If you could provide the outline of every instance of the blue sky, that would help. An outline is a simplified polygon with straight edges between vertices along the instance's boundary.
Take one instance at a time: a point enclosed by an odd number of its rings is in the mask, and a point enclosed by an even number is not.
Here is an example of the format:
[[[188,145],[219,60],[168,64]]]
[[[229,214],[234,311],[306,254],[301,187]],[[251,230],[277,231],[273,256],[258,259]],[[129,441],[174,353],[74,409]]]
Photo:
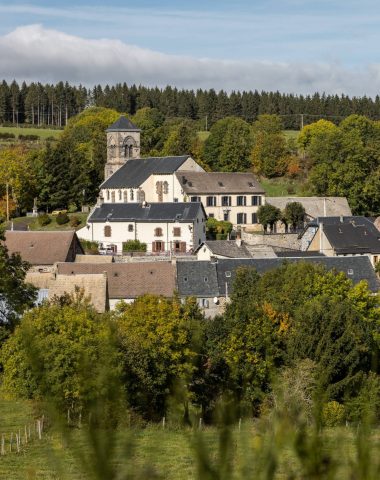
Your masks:
[[[23,74],[26,79],[54,80],[65,72],[68,80],[89,84],[124,80],[152,84],[174,84],[185,87],[210,87],[231,89],[256,88],[309,92],[316,90],[374,95],[380,87],[378,46],[380,42],[380,13],[379,2],[374,0],[263,0],[153,1],[149,0],[131,1],[110,0],[106,3],[98,0],[87,2],[67,0],[63,2],[55,1],[0,1],[0,76],[17,77]],[[92,62],[85,71],[80,72],[81,51],[85,62],[91,57]],[[68,56],[64,53],[74,42],[79,47]],[[45,41],[49,53],[34,50],[43,46]],[[38,65],[39,71],[33,71],[33,64]],[[30,49],[30,60],[24,53]],[[120,73],[115,72],[119,64]]]

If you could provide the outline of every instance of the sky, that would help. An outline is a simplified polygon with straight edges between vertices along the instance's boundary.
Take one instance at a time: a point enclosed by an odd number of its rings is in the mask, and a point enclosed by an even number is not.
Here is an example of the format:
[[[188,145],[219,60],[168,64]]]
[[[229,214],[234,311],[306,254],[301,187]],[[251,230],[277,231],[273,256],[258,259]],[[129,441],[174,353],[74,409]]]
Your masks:
[[[163,87],[168,84],[182,88],[210,88],[230,90],[277,90],[288,93],[310,93],[319,92],[375,96],[380,89],[380,60],[378,48],[380,41],[380,10],[378,0],[187,0],[124,0],[90,1],[56,0],[0,1],[0,78],[47,82],[67,81],[88,85],[123,82]]]

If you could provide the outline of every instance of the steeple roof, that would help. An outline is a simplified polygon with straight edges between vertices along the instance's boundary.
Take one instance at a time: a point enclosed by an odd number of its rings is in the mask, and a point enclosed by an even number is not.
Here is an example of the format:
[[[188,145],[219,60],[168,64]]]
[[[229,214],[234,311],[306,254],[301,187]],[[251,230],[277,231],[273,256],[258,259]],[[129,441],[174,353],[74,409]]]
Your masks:
[[[107,132],[129,131],[138,131],[136,132],[142,131],[137,127],[125,116],[120,116],[120,118],[110,126],[107,130]]]

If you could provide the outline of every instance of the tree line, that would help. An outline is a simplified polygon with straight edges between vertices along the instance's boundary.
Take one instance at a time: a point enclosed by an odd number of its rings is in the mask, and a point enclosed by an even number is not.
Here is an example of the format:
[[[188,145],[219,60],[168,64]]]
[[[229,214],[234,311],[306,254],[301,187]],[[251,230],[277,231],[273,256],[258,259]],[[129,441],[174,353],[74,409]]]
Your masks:
[[[20,84],[14,81],[9,84],[4,80],[0,85],[0,123],[62,126],[67,124],[67,120],[89,106],[105,107],[133,115],[140,109],[146,107],[155,108],[167,118],[180,117],[200,121],[202,126],[201,130],[208,130],[215,122],[228,116],[240,117],[251,124],[261,114],[276,114],[281,116],[286,129],[298,129],[321,118],[327,118],[335,123],[352,114],[366,115],[369,119],[380,119],[380,97],[350,97],[346,95],[331,95],[316,93],[312,95],[301,95],[253,90],[231,92],[210,90],[186,90],[168,86],[164,88],[129,85],[125,83],[87,88],[81,85],[71,85],[67,82],[58,82],[57,84],[25,83]]]

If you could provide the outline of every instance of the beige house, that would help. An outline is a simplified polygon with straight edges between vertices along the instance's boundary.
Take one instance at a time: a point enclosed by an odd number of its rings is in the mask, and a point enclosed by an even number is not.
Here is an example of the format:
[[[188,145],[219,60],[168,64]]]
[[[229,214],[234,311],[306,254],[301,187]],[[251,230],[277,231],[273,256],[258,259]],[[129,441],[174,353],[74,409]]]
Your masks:
[[[368,256],[374,267],[380,260],[380,233],[371,221],[365,217],[355,216],[347,217],[333,217],[319,218],[309,224],[301,239],[302,243],[302,249],[308,251],[316,251],[328,256]]]

